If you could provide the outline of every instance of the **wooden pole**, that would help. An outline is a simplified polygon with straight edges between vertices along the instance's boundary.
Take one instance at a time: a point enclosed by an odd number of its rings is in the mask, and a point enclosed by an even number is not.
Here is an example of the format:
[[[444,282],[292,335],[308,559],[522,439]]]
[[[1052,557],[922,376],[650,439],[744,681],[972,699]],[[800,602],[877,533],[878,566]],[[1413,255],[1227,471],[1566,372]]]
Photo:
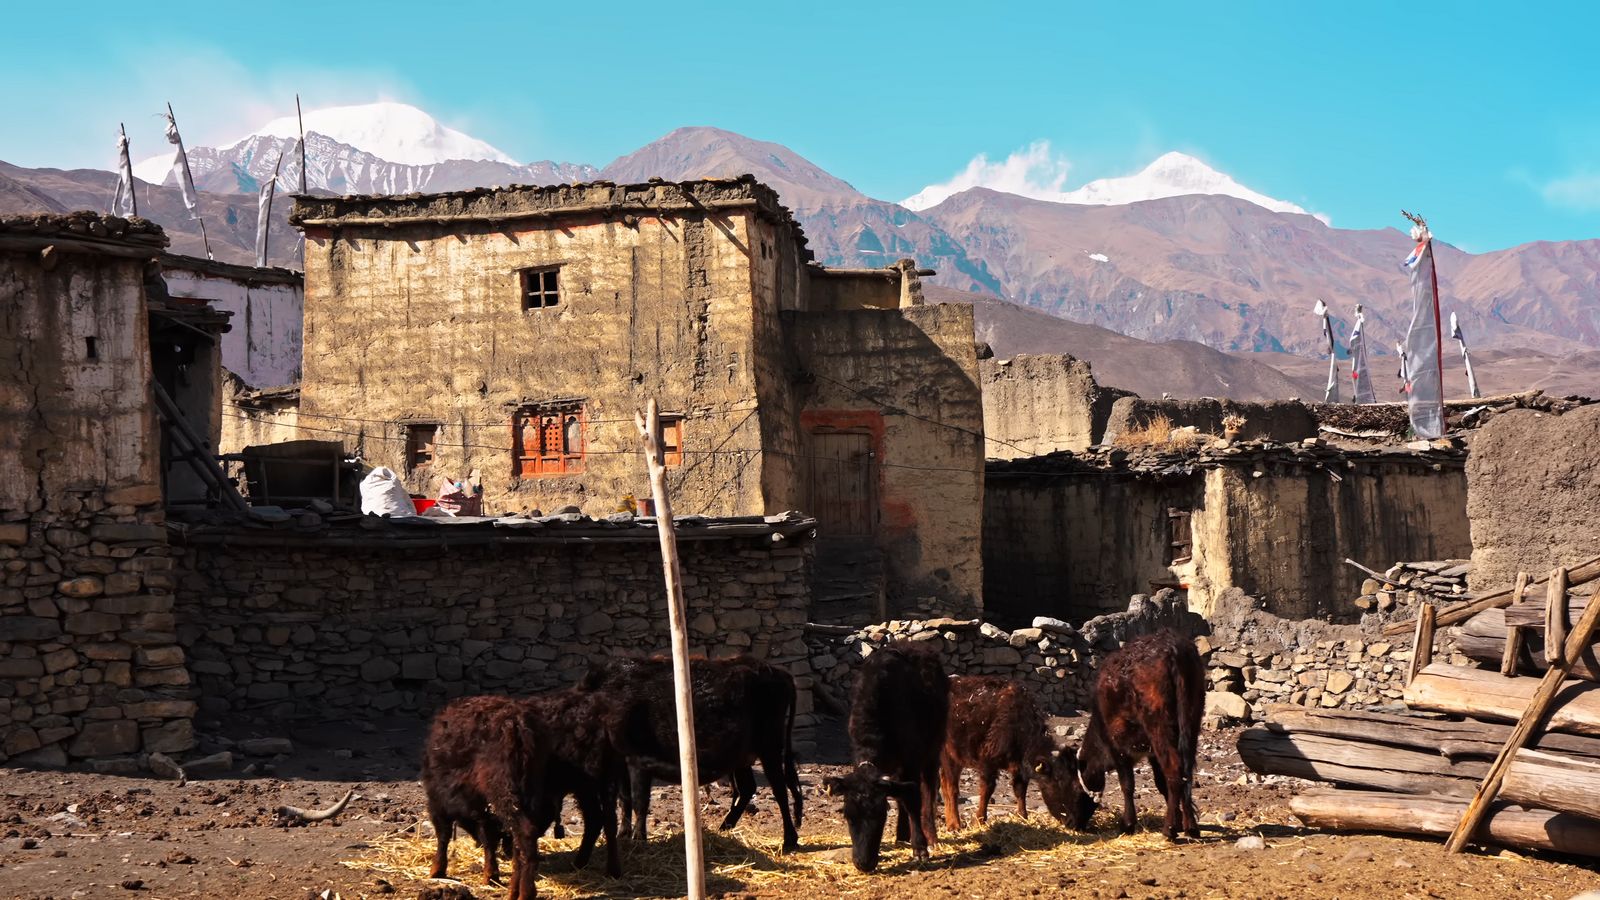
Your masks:
[[[1290,799],[1290,810],[1309,827],[1346,831],[1371,831],[1439,836],[1446,834],[1464,806],[1461,800],[1400,795],[1366,791],[1339,791],[1308,791]],[[1600,843],[1600,823],[1576,815],[1501,807],[1488,818],[1485,834],[1486,841],[1506,846],[1594,856]]]
[[[685,608],[672,514],[661,450],[661,434],[657,401],[650,399],[646,413],[636,415],[652,487],[667,593],[677,719],[686,859],[687,897],[691,900],[704,900],[706,893],[704,859],[699,804],[697,761]]]
[[[1545,654],[1546,662],[1552,664],[1558,660],[1567,636],[1567,601],[1568,575],[1565,567],[1557,567],[1548,578],[1546,604]]]
[[[1546,717],[1573,663],[1591,642],[1596,625],[1600,623],[1600,603],[1591,603],[1568,638],[1561,658],[1550,666],[1508,740],[1490,769],[1446,845],[1447,852],[1460,852],[1473,837],[1479,826],[1488,814],[1512,761]],[[1522,584],[1524,576],[1519,575],[1518,582]]]
[[[1526,626],[1513,626],[1507,629],[1507,638],[1503,647],[1500,673],[1506,677],[1515,677],[1518,673],[1519,661],[1526,642]]]
[[[1407,685],[1413,680],[1421,670],[1431,663],[1436,619],[1436,608],[1431,604],[1424,603],[1419,611],[1414,635],[1413,652],[1407,675]]]

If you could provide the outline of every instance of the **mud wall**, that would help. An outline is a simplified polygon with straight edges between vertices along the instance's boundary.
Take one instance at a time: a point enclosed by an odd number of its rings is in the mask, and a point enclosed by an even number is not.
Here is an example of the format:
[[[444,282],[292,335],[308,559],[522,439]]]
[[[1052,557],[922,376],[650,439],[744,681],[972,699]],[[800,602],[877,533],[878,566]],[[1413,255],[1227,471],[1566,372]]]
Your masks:
[[[305,438],[341,438],[369,462],[403,472],[412,491],[432,494],[441,476],[461,477],[476,469],[483,480],[487,513],[576,506],[593,515],[613,512],[624,494],[649,494],[633,416],[653,396],[665,413],[683,416],[684,464],[669,472],[677,512],[711,514],[764,513],[760,427],[755,405],[750,257],[761,245],[752,242],[751,213],[641,216],[630,223],[571,215],[557,222],[534,220],[492,229],[486,224],[307,230],[306,369],[299,425]],[[519,407],[565,400],[582,401],[583,472],[522,478],[514,469],[512,420]],[[519,269],[560,265],[558,305],[524,310]],[[406,422],[436,425],[434,462],[422,471],[406,470]]]
[[[449,698],[479,692],[525,693],[572,683],[592,663],[626,653],[667,652],[668,641],[659,551],[653,541],[470,546],[441,550],[319,547],[314,537],[297,546],[196,545],[185,548],[176,609],[178,635],[189,655],[202,710],[274,719],[411,714],[425,718]],[[748,652],[791,670],[801,690],[799,724],[811,724],[809,668],[800,630],[805,618],[810,547],[760,538],[680,542],[692,651],[716,657]]]
[[[1600,468],[1593,464],[1595,448],[1600,447],[1600,406],[1587,406],[1557,416],[1521,409],[1496,415],[1473,437],[1467,464],[1467,512],[1471,522],[1472,568],[1469,587],[1475,592],[1510,586],[1519,570],[1542,576],[1558,565],[1571,566],[1600,555],[1600,529],[1595,522],[1600,506]]]
[[[1005,360],[988,359],[980,361],[987,457],[1003,459],[1042,455],[1061,450],[1080,451],[1102,441],[1114,402],[1132,393],[1118,389],[1101,387],[1095,381],[1088,362],[1064,355],[1021,355]]]
[[[984,498],[983,543],[986,617],[1008,627],[1045,615],[1075,623],[1100,614],[1121,609],[1130,595],[1149,592],[1175,579],[1166,562],[1167,508],[1193,506],[1201,493],[1199,478],[1164,481],[1131,478],[1108,473],[1084,475],[990,475]]]
[[[1257,403],[1210,399],[1151,399],[1131,396],[1116,400],[1105,429],[1104,442],[1111,443],[1123,432],[1142,427],[1156,417],[1165,416],[1175,428],[1191,426],[1203,433],[1222,435],[1224,416],[1235,414],[1244,416],[1245,422],[1238,436],[1239,440],[1268,439],[1281,442],[1291,442],[1318,436],[1317,420],[1309,407],[1296,401]]]
[[[1364,574],[1343,562],[1346,557],[1381,570],[1396,561],[1445,559],[1465,556],[1472,547],[1466,517],[1467,482],[1459,462],[1443,464],[1397,456],[1388,460],[1353,459],[1337,471],[1296,465],[1225,466],[1206,471],[1203,501],[1194,508],[1191,523],[1195,554],[1189,576],[1191,606],[1202,615],[1211,615],[1214,597],[1234,586],[1261,600],[1267,610],[1286,619],[1333,617],[1335,621],[1352,621],[1358,613],[1352,602],[1360,593]]]
[[[885,556],[891,613],[971,616],[982,610],[983,420],[971,307],[962,305],[932,305],[839,312],[789,313],[785,318],[800,382],[792,386],[799,400],[803,455],[815,456],[812,436],[831,431],[857,432],[870,436],[877,542]],[[803,476],[786,488],[793,494],[772,498],[781,507],[803,509],[819,517],[819,537],[828,535],[827,512],[806,496],[809,488]]]
[[[0,577],[0,762],[59,766],[71,760],[188,749],[193,743],[193,703],[186,698],[188,675],[173,629],[171,576],[159,478],[156,428],[150,398],[151,368],[143,279],[145,260],[75,251],[70,240],[57,241],[48,268],[37,252],[0,252],[0,341],[16,364],[0,366]]]

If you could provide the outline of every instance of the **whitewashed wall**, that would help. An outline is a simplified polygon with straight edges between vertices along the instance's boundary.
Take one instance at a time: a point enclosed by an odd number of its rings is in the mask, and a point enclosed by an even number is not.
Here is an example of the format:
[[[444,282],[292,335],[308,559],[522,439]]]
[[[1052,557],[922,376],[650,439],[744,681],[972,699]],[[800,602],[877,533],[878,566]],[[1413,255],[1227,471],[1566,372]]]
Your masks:
[[[254,388],[278,386],[298,382],[301,377],[303,329],[303,287],[297,284],[269,283],[251,285],[228,277],[167,267],[162,274],[172,297],[207,299],[216,308],[233,313],[230,331],[222,335],[222,365]]]

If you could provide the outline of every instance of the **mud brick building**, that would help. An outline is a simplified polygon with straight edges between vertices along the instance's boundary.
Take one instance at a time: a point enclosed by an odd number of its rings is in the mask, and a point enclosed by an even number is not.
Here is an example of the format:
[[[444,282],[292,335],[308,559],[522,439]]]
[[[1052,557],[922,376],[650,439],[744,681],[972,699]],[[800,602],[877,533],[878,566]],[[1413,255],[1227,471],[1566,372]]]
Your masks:
[[[140,752],[178,752],[192,747],[194,702],[185,693],[191,680],[175,633],[172,566],[164,523],[161,450],[150,387],[175,357],[151,352],[172,320],[148,306],[146,285],[160,282],[152,261],[167,241],[159,228],[146,221],[82,214],[0,219],[0,342],[10,363],[0,369],[0,592],[0,760],[48,764]]]
[[[818,517],[818,581],[860,594],[853,607],[869,618],[916,610],[967,615],[981,608],[982,414],[970,307],[922,304],[918,271],[910,260],[882,270],[832,270],[810,263],[802,230],[768,187],[743,179],[511,188],[404,197],[297,198],[291,220],[306,231],[305,360],[297,414],[303,436],[341,440],[368,463],[396,469],[414,492],[434,494],[441,478],[481,477],[485,512],[557,511],[571,505],[592,516],[612,513],[629,496],[649,496],[633,416],[652,397],[661,403],[675,509],[709,516],[762,515],[798,508]]]

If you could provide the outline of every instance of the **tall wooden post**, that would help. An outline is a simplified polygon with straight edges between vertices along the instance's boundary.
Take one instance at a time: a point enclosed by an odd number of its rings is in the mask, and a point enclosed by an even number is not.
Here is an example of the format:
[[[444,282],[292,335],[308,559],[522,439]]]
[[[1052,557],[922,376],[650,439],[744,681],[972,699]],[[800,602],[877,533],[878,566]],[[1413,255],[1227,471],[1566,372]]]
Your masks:
[[[687,897],[691,900],[704,900],[706,893],[704,860],[699,805],[697,762],[685,608],[672,514],[661,453],[661,433],[657,402],[652,398],[645,413],[636,415],[652,486],[667,594],[677,718],[686,857]]]

